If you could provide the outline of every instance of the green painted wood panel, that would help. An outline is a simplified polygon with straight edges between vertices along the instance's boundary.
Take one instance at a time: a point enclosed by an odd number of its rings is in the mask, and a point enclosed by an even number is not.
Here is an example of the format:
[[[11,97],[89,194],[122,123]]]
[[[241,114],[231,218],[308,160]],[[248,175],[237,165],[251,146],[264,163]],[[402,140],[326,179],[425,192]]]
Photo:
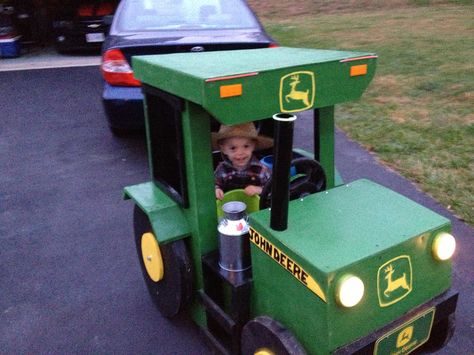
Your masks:
[[[159,243],[167,243],[184,237],[190,235],[190,228],[184,215],[182,210],[177,203],[162,191],[152,182],[148,182],[125,187],[123,196],[127,199],[133,199],[136,204],[147,214],[151,223],[156,237]]]
[[[449,220],[393,191],[367,180],[359,180],[346,185],[290,202],[288,229],[279,233],[269,227],[270,210],[263,210],[250,215],[251,226],[316,281],[322,289],[324,299],[318,296],[284,267],[286,261],[277,261],[252,244],[252,259],[254,290],[252,294],[252,313],[256,315],[269,314],[287,326],[311,354],[324,354],[365,335],[400,317],[408,311],[440,294],[449,288],[451,283],[451,262],[438,262],[431,256],[431,243],[437,232],[450,230]],[[409,270],[412,289],[405,297],[402,287],[393,294],[404,295],[392,304],[380,303],[384,301],[383,291],[387,289],[385,268],[391,264],[396,266],[399,260],[409,259]],[[360,304],[348,310],[336,304],[336,282],[345,274],[356,275],[364,281],[365,295]]]
[[[449,220],[403,196],[371,181],[362,179],[340,187],[317,194],[311,195],[304,199],[291,201],[289,209],[288,230],[281,232],[277,232],[270,229],[267,222],[270,212],[267,210],[252,214],[251,219],[260,225],[265,226],[266,232],[272,235],[292,250],[298,250],[302,258],[326,272],[333,272],[354,262],[363,260],[380,251],[405,241],[413,237],[448,224]]]
[[[202,106],[222,123],[234,124],[267,118],[278,112],[297,112],[309,109],[330,106],[339,103],[354,100],[360,97],[372,79],[375,72],[376,56],[371,53],[307,49],[301,48],[280,47],[259,49],[196,53],[183,53],[133,57],[133,65],[135,76],[144,83],[156,87]],[[240,86],[240,93],[234,96],[221,97],[221,91],[230,86]],[[351,67],[367,65],[367,73],[363,75],[350,76]]]

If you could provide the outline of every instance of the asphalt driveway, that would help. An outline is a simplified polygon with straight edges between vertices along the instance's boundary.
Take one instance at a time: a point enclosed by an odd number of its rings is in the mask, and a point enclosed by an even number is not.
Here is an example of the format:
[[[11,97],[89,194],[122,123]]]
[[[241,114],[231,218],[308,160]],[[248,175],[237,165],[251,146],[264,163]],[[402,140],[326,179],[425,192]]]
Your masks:
[[[195,325],[185,315],[171,321],[160,316],[149,298],[141,274],[133,240],[132,221],[132,203],[123,201],[121,191],[124,186],[148,180],[146,149],[142,137],[118,139],[110,135],[100,104],[101,83],[97,67],[86,67],[0,72],[0,243],[0,353],[10,354],[17,353],[60,354],[76,353],[159,354],[205,354],[209,352]],[[380,166],[372,156],[337,132],[337,163],[344,179],[369,178],[403,194],[451,219],[459,246],[455,261],[454,286],[461,291],[457,314],[457,330],[453,339],[441,354],[466,354],[474,352],[474,306],[471,299],[474,292],[474,263],[473,230],[455,218],[445,209],[397,174]],[[306,142],[305,125],[297,124],[297,141]]]

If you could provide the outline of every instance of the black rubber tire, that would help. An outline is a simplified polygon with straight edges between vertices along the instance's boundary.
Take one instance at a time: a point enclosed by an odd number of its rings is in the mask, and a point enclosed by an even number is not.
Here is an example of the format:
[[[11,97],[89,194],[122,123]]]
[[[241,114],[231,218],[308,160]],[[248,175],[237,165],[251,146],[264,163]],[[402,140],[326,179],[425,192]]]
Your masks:
[[[189,304],[191,299],[193,288],[193,272],[192,263],[184,240],[179,240],[165,244],[159,245],[164,267],[164,276],[162,280],[156,282],[151,279],[148,274],[143,260],[141,248],[141,239],[143,234],[149,232],[153,233],[148,217],[138,206],[135,206],[134,213],[134,230],[136,247],[142,273],[151,297],[160,312],[164,317],[171,318],[175,316]]]
[[[243,328],[241,339],[242,355],[254,355],[258,349],[267,349],[277,355],[302,355],[307,354],[305,350],[291,333],[291,332],[278,322],[267,316],[260,316],[248,322]]]

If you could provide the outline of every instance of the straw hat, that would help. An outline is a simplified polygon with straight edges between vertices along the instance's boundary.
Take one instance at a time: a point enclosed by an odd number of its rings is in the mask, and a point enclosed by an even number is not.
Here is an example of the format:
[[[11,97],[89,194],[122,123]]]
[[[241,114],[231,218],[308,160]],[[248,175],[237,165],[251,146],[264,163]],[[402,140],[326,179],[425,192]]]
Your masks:
[[[253,123],[247,123],[229,126],[227,125],[221,125],[217,133],[212,132],[212,145],[213,149],[219,149],[219,146],[222,140],[235,137],[248,138],[254,140],[256,145],[255,149],[258,150],[269,148],[273,146],[273,139],[268,137],[263,136],[259,136],[257,131]]]

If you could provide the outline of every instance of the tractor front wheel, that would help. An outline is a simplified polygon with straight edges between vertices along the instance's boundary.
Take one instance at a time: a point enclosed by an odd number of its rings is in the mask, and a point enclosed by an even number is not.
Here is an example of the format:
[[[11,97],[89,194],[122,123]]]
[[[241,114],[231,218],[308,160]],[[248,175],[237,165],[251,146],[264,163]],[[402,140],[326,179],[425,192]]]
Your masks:
[[[143,276],[149,292],[153,301],[163,316],[170,318],[176,315],[189,303],[192,293],[192,277],[193,273],[191,260],[184,241],[179,240],[165,244],[159,244],[156,237],[153,232],[148,216],[137,206],[135,206],[134,215],[134,230],[136,247]]]
[[[243,328],[241,338],[242,354],[247,355],[302,355],[307,353],[289,330],[288,330],[278,322],[267,316],[260,316],[248,322]]]

